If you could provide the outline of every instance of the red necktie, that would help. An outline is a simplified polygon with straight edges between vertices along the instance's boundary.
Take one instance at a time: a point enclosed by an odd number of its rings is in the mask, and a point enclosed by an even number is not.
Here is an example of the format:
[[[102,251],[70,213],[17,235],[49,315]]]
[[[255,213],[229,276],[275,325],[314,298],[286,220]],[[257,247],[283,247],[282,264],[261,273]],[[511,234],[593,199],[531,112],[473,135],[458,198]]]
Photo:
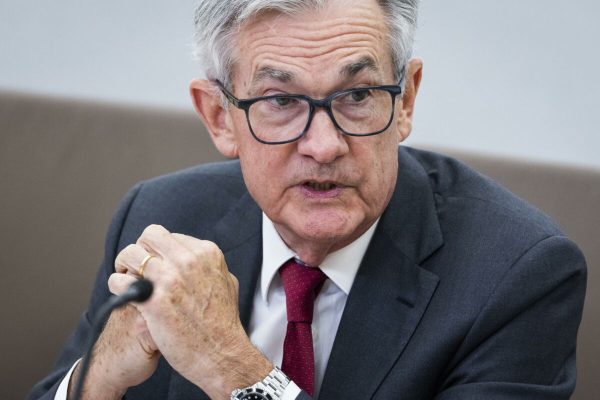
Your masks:
[[[279,271],[286,295],[286,302],[288,325],[284,345],[282,368],[283,372],[303,390],[313,397],[314,391],[314,354],[311,325],[313,317],[314,301],[327,276],[319,268],[305,266],[291,259],[282,266]]]

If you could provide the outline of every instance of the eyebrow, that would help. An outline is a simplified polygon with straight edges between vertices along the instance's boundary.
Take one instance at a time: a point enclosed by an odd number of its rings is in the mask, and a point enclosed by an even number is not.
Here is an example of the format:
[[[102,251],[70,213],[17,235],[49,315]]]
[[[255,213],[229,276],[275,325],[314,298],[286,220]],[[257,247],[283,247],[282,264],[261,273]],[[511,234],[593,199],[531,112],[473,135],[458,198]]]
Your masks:
[[[360,72],[366,69],[370,70],[374,72],[379,72],[376,62],[370,57],[366,56],[356,61],[351,63],[344,66],[340,69],[341,74],[348,78],[356,75]]]
[[[274,79],[279,81],[283,83],[288,83],[294,78],[294,74],[288,71],[278,70],[271,67],[266,66],[259,69],[254,76],[252,80],[252,86],[253,86],[263,80],[268,79]]]
[[[263,66],[253,76],[250,88],[254,87],[259,83],[267,79],[273,79],[285,83],[289,83],[295,78],[295,74],[291,72],[277,69],[267,66]],[[349,78],[353,77],[362,71],[366,69],[379,73],[380,71],[375,61],[370,57],[366,56],[356,61],[343,66],[340,70],[341,73],[344,77]]]

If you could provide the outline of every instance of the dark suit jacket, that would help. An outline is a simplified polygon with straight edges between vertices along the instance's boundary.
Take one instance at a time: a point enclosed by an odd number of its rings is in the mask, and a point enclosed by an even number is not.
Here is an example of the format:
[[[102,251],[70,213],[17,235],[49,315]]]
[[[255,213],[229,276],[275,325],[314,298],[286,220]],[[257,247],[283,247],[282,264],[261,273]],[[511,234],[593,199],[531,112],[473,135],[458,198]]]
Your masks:
[[[399,151],[399,177],[393,197],[382,217],[352,287],[335,340],[321,390],[320,399],[402,399],[406,400],[523,399],[567,399],[574,388],[576,336],[585,292],[586,268],[582,254],[560,231],[550,219],[488,179],[456,161],[439,155],[401,147]],[[197,167],[136,185],[121,204],[107,235],[105,259],[99,271],[89,308],[65,347],[52,373],[34,388],[29,398],[52,399],[59,383],[73,362],[80,357],[91,317],[109,295],[106,282],[113,269],[115,255],[129,243],[133,243],[149,223],[163,224],[168,230],[215,241],[223,251],[229,267],[240,281],[240,316],[247,327],[261,263],[261,211],[245,189],[238,161]],[[205,395],[161,360],[158,370],[148,381],[129,390],[127,399],[205,399]]]

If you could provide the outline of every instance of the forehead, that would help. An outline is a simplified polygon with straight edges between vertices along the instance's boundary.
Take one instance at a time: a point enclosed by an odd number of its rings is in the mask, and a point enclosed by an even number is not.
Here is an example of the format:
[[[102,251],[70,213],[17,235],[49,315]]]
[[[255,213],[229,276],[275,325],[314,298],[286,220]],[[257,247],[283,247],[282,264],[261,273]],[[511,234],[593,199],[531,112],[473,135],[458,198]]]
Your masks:
[[[387,43],[387,29],[383,12],[376,0],[330,0],[323,8],[310,9],[290,15],[273,12],[263,13],[253,18],[241,27],[235,37],[237,56],[233,77],[236,84],[249,88],[258,81],[265,79],[272,79],[301,86],[335,85],[337,81],[348,79],[360,74],[370,76],[372,80],[388,80],[392,75],[391,57]]]

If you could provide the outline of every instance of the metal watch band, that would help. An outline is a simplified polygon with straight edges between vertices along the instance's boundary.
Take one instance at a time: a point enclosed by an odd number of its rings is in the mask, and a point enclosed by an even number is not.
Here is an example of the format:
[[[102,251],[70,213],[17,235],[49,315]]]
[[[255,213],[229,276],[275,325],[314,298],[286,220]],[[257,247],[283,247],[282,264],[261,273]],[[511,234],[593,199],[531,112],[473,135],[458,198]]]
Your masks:
[[[266,378],[261,382],[275,397],[275,399],[280,399],[282,396],[285,389],[291,380],[281,371],[279,367],[275,366]]]
[[[280,400],[286,387],[291,380],[283,373],[279,367],[275,366],[267,376],[266,378],[248,388],[234,390],[231,395],[232,400],[240,398],[252,392],[257,389],[266,393],[274,400]]]

